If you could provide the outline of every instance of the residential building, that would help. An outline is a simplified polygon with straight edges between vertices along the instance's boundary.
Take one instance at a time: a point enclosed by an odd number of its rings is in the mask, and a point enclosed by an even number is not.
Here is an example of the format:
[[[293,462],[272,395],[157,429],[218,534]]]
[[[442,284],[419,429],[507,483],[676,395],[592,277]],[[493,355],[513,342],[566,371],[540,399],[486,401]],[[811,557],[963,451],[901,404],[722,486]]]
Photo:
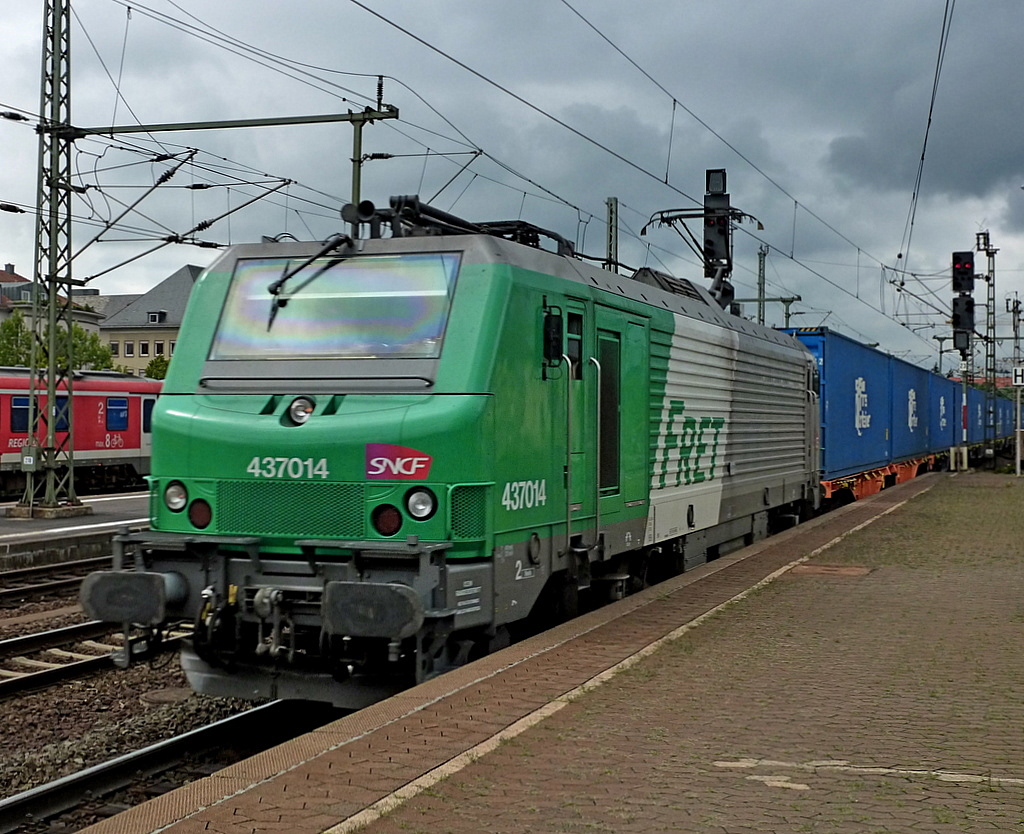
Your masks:
[[[0,320],[7,318],[15,307],[23,303],[31,304],[33,288],[32,281],[18,274],[14,264],[7,263],[0,272]]]
[[[0,321],[7,319],[16,310],[20,310],[27,323],[31,321],[33,297],[37,286],[34,282],[18,274],[13,263],[7,263],[0,272]],[[72,317],[75,324],[81,327],[87,332],[98,332],[100,322],[103,317],[102,312],[90,305],[82,306],[74,296],[78,293],[73,293],[74,303]],[[42,298],[46,297],[44,288]]]
[[[148,292],[136,298],[105,318],[100,325],[101,339],[110,346],[114,365],[123,367],[137,375],[143,375],[151,360],[161,355],[169,359],[173,357],[179,330],[192,287],[202,270],[199,266],[185,265]]]

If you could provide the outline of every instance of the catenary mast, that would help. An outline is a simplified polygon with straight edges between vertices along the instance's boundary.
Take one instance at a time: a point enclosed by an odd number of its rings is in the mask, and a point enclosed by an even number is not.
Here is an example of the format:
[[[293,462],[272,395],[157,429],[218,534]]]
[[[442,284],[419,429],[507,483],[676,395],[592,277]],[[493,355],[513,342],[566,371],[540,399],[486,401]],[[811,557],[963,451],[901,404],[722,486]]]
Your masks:
[[[72,140],[68,133],[71,122],[70,38],[71,17],[69,0],[45,0],[40,107],[35,268],[31,326],[32,334],[29,392],[29,441],[22,453],[22,467],[27,479],[22,500],[9,514],[37,518],[90,513],[90,508],[79,502],[74,490],[72,300],[71,252]],[[58,443],[58,432],[65,437]]]

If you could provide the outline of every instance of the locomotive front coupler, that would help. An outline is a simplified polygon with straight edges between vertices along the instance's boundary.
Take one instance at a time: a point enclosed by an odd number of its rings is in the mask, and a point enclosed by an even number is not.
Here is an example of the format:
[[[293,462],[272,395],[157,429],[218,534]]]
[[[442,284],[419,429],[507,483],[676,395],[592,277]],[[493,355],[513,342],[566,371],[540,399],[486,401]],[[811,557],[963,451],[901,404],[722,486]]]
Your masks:
[[[274,660],[287,650],[288,663],[293,663],[296,655],[295,634],[295,624],[283,610],[285,595],[280,589],[265,587],[258,590],[253,599],[253,611],[259,619],[259,623],[256,655],[269,654]],[[289,626],[289,644],[286,648],[282,643],[282,624]],[[269,619],[271,630],[269,638],[264,634],[264,629]]]

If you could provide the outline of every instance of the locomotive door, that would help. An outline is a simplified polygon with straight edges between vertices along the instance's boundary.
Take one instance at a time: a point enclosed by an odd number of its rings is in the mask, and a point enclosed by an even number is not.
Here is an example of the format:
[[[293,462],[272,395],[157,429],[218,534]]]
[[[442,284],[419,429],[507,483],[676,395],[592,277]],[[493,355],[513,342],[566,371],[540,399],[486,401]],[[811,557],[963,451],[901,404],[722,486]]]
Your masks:
[[[599,518],[596,525],[598,529],[615,522],[625,508],[645,503],[647,497],[649,430],[649,409],[648,330],[647,321],[619,310],[598,306],[596,310],[596,360],[595,446]]]
[[[588,360],[592,354],[593,326],[583,301],[567,300],[565,342],[565,355],[568,360],[567,405],[568,414],[566,427],[568,452],[566,467],[569,496],[569,515],[572,520],[591,517],[594,513],[593,458],[593,391],[587,380],[593,364]],[[579,525],[573,524],[573,530],[581,529]]]
[[[598,545],[601,529],[616,520],[625,508],[646,502],[648,475],[648,325],[646,319],[596,304],[590,317],[582,302],[567,302],[565,349],[569,361],[567,442],[569,449],[567,469],[570,494],[569,515],[580,544],[590,547]]]

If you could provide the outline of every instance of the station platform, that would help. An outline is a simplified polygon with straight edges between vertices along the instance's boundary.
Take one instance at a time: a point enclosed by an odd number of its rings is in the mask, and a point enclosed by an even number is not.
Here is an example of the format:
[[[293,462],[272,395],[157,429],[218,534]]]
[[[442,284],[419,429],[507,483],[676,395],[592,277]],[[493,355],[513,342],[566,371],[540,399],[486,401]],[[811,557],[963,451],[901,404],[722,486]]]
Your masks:
[[[567,623],[85,830],[89,834],[160,831],[171,834],[260,832],[404,834],[411,832],[686,832],[744,834],[755,832],[1024,832],[1024,711],[1020,694],[1024,659],[1024,485],[1011,476],[963,473],[916,478]]]

